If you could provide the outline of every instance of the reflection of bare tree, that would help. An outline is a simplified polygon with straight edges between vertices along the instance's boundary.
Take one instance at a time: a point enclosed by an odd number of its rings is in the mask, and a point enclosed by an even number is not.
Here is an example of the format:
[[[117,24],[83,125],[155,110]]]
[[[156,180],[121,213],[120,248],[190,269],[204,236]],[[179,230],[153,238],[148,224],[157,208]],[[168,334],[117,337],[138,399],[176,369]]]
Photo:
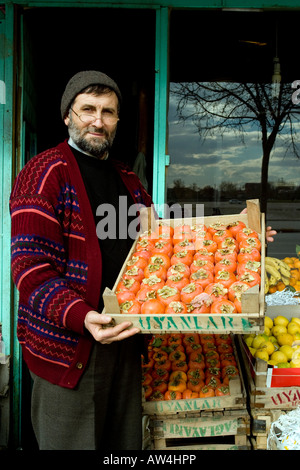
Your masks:
[[[268,170],[270,155],[278,136],[285,139],[286,151],[292,150],[298,159],[300,155],[295,129],[296,115],[300,115],[300,108],[295,106],[292,101],[292,91],[291,84],[281,84],[279,95],[276,99],[272,97],[272,85],[259,83],[248,84],[244,83],[220,82],[192,82],[190,83],[173,83],[170,92],[177,100],[177,113],[180,120],[192,119],[197,127],[200,136],[204,139],[207,135],[222,134],[229,130],[233,131],[242,139],[247,126],[255,125],[261,131],[262,151],[261,184],[261,210],[266,213],[268,193]]]

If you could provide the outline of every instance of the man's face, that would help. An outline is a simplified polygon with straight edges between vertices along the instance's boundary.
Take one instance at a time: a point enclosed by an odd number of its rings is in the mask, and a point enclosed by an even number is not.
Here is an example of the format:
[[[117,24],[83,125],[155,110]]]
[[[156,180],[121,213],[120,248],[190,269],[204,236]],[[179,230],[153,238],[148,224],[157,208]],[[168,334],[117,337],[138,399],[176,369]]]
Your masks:
[[[106,115],[118,115],[118,99],[116,94],[112,91],[111,93],[98,96],[91,94],[83,93],[78,95],[71,106],[74,112],[70,109],[68,116],[63,120],[68,127],[69,134],[72,139],[80,149],[100,159],[104,158],[111,147],[116,133],[117,122],[112,124],[103,121],[101,116]],[[82,114],[93,115],[98,118],[92,123],[82,122],[75,113],[81,116]]]

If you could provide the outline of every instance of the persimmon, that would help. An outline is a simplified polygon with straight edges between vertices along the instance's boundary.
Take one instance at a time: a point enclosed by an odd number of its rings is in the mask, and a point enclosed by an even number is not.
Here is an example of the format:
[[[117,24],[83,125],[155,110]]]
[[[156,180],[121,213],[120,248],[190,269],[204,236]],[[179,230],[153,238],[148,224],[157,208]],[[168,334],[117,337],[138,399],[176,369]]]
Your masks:
[[[155,392],[154,390],[150,396],[149,396],[148,400],[151,401],[163,401],[164,399],[165,394],[163,393],[159,390],[155,390]]]
[[[219,354],[227,353],[233,353],[233,346],[231,344],[227,343],[222,343],[217,345],[217,350]]]
[[[230,395],[230,390],[228,385],[220,384],[216,387],[215,391],[215,395],[218,396],[225,396]]]
[[[148,370],[148,371],[152,369],[154,365],[154,361],[151,357],[147,362],[143,356],[142,358],[142,362],[141,367],[142,365],[142,370]]]
[[[232,302],[228,300],[218,300],[214,302],[213,302],[211,306],[211,313],[222,314],[232,314],[237,313],[236,308],[236,307],[233,302]]]
[[[172,333],[174,334],[170,334],[167,341],[168,345],[181,345],[182,343],[182,339],[183,335],[180,333]]]
[[[152,252],[154,254],[162,253],[167,255],[167,256],[171,257],[173,253],[173,246],[170,241],[165,241],[161,240],[157,242],[154,245]]]
[[[165,393],[166,392],[168,388],[168,382],[161,379],[155,379],[151,381],[151,386],[154,392],[155,391],[157,390],[163,393]]]
[[[174,244],[173,252],[176,253],[187,250],[188,251],[192,253],[193,256],[195,252],[195,246],[192,240],[190,239],[184,239],[178,243]]]
[[[153,360],[156,361],[160,361],[164,359],[168,359],[169,357],[169,356],[167,352],[163,350],[158,350],[160,351],[155,351],[153,355]]]
[[[151,374],[148,372],[142,375],[142,384],[143,386],[148,385],[150,385],[153,379],[152,378]]]
[[[152,250],[140,248],[140,250],[136,250],[133,254],[133,256],[137,256],[142,257],[147,260],[148,262],[150,258],[152,253]]]
[[[244,228],[246,228],[246,226],[244,222],[240,221],[236,221],[229,224],[228,224],[227,228],[231,233],[234,238],[236,238],[236,234]]]
[[[170,353],[169,356],[168,356],[171,361],[185,361],[186,359],[186,354],[184,352],[177,349],[176,349]]]
[[[238,263],[237,268],[237,275],[240,276],[245,272],[251,272],[253,271],[259,274],[261,274],[261,262],[249,260],[244,263]]]
[[[200,342],[199,335],[196,333],[185,333],[183,337],[183,343],[186,348],[188,346],[186,345],[196,344],[200,344]]]
[[[203,353],[198,350],[196,350],[192,351],[189,355],[189,359],[193,361],[195,360],[200,361],[204,360],[204,356]]]
[[[145,287],[149,289],[150,290],[157,290],[165,286],[165,281],[154,274],[154,275],[149,276],[148,278],[144,278],[140,284],[141,288]]]
[[[169,277],[173,275],[180,274],[188,278],[190,277],[190,267],[187,265],[183,263],[179,262],[170,266],[170,267],[167,271],[167,277]]]
[[[149,250],[147,251],[152,252],[154,247],[154,243],[152,240],[146,239],[140,239],[136,244],[135,249],[137,252],[140,251]]]
[[[157,298],[167,307],[169,303],[173,302],[174,301],[180,301],[181,299],[180,291],[176,288],[165,285],[165,286],[157,291]]]
[[[244,263],[249,260],[255,261],[259,261],[261,260],[261,256],[260,251],[256,248],[252,247],[248,247],[244,248],[243,247],[239,249],[239,252],[237,256],[237,262],[240,263]]]
[[[215,357],[207,358],[206,356],[205,361],[206,367],[216,367],[220,368],[221,367],[221,363],[219,359]]]
[[[237,364],[235,359],[234,354],[227,353],[229,354],[220,355],[221,364],[221,368],[223,368],[229,365],[234,365],[236,366]]]
[[[222,271],[218,271],[214,278],[213,282],[223,284],[224,287],[228,289],[229,288],[231,284],[237,280],[235,275],[233,272],[225,270],[220,270]]]
[[[255,237],[248,237],[240,242],[239,245],[239,249],[246,248],[256,248],[259,252],[261,249],[261,243],[259,239]]]
[[[188,368],[191,369],[205,369],[205,363],[204,359],[201,359],[200,355],[198,359],[196,358],[192,360],[189,360],[188,364]]]
[[[150,229],[145,231],[139,235],[138,241],[145,240],[152,240],[150,241],[155,242],[157,239],[157,234],[156,230],[155,230]]]
[[[207,342],[203,344],[203,351],[205,354],[206,355],[209,351],[214,350],[218,349],[217,348],[214,342],[212,340],[211,342]]]
[[[258,233],[250,228],[245,227],[237,232],[235,237],[238,243],[239,243],[248,238],[249,237],[254,237],[258,238]]]
[[[208,377],[214,377],[221,378],[221,368],[217,367],[208,367],[209,368],[206,368],[205,375],[206,379]]]
[[[188,305],[188,313],[192,314],[193,315],[207,314],[211,312],[210,310],[211,300],[204,300],[201,306],[198,307],[191,304]]]
[[[236,308],[237,313],[242,313],[242,307],[241,296],[242,295],[238,296],[233,300],[233,302]]]
[[[196,351],[200,353],[202,352],[202,347],[200,343],[193,343],[191,344],[187,344],[185,347],[185,351],[188,356],[194,351]]]
[[[197,238],[199,239],[196,239],[194,245],[195,245],[195,249],[196,251],[201,250],[205,250],[211,253],[215,253],[218,247],[217,241],[216,241],[212,239],[206,239],[208,238],[201,239]]]
[[[218,249],[228,249],[236,251],[240,250],[239,249],[239,245],[237,241],[232,237],[228,236],[230,237],[226,237],[218,243]]]
[[[180,242],[185,239],[192,239],[192,234],[190,225],[186,224],[182,224],[174,227],[173,240],[174,245]]]
[[[177,391],[167,390],[164,395],[164,400],[177,400],[182,399],[182,393]]]
[[[152,298],[156,299],[156,292],[155,290],[151,290],[147,287],[142,287],[137,293],[135,297],[141,304],[147,300],[151,299]]]
[[[162,221],[158,221],[158,225],[155,231],[158,235],[166,234],[168,237],[173,238],[174,232],[174,228],[169,224]]]
[[[231,233],[227,228],[216,231],[213,235],[213,241],[214,241],[218,244],[222,242],[225,238],[233,238],[231,237]]]
[[[203,223],[200,222],[193,224],[190,226],[191,232],[193,236],[198,236],[196,235],[202,232],[208,233],[207,230],[207,226]]]
[[[186,389],[182,394],[182,398],[185,399],[191,399],[198,398],[199,396],[198,392],[193,391],[189,389]]]
[[[169,256],[163,253],[159,253],[153,252],[155,253],[151,255],[148,263],[151,264],[162,265],[168,270],[171,265]]]
[[[137,256],[132,256],[131,259],[128,260],[126,264],[126,270],[130,269],[135,266],[140,268],[143,269],[146,267],[148,262],[147,261],[144,257],[136,255]]]
[[[123,302],[132,300],[136,298],[136,296],[132,291],[128,291],[128,290],[126,291],[116,292],[116,296],[119,304],[122,304]]]
[[[220,249],[218,248],[214,255],[215,264],[219,263],[222,260],[226,258],[227,259],[229,259],[233,261],[237,261],[237,257],[238,257],[237,251],[231,249],[225,248],[227,249]]]
[[[212,387],[214,389],[215,389],[222,383],[219,377],[213,376],[207,376],[205,380],[205,385]]]
[[[144,275],[143,277],[147,278],[153,275],[155,275],[159,278],[164,280],[164,282],[167,278],[167,271],[166,267],[160,264],[148,264],[144,270],[144,272],[143,270]]]
[[[239,375],[239,371],[237,367],[234,365],[230,365],[225,367],[222,369],[222,376],[223,380],[226,376],[234,377]]]
[[[132,278],[128,279],[121,278],[120,282],[118,283],[116,288],[116,292],[127,291],[132,291],[135,295],[140,288],[140,282]]]
[[[177,391],[181,393],[187,388],[187,382],[184,380],[177,377],[169,381],[168,386],[168,390],[171,391]]]
[[[202,398],[214,397],[215,395],[215,393],[214,388],[208,385],[204,385],[199,392],[199,397]]]
[[[171,265],[176,264],[180,262],[190,266],[193,260],[193,253],[187,250],[183,250],[173,254],[171,258]]]
[[[186,387],[191,390],[199,393],[200,390],[205,384],[203,379],[194,379],[196,378],[188,380]]]
[[[151,395],[153,391],[152,387],[148,384],[143,386],[145,399],[147,400]]]
[[[196,282],[192,282],[188,284],[181,290],[180,295],[180,300],[186,304],[190,304],[193,299],[198,295],[200,295],[203,291],[203,287],[202,289],[201,285],[194,283]]]
[[[220,357],[219,353],[217,352],[216,348],[211,348],[205,352],[205,358],[208,359],[219,359]]]
[[[236,297],[240,295],[248,289],[249,289],[249,285],[245,282],[239,280],[234,283],[228,288],[228,298],[233,302]]]
[[[188,365],[186,361],[184,360],[179,359],[178,361],[171,361],[171,370],[174,371],[180,370],[184,372],[186,372],[188,369]]]
[[[120,312],[123,314],[140,314],[141,312],[141,308],[140,304],[136,299],[132,299],[124,302],[120,304]]]
[[[228,289],[221,283],[216,283],[214,282],[209,284],[209,285],[205,287],[204,292],[208,294],[213,302],[214,301],[224,299],[228,299]]]
[[[206,260],[212,262],[214,265],[215,259],[215,253],[211,252],[210,253],[207,249],[203,249],[201,250],[197,250],[195,254],[194,255],[193,260]]]
[[[214,272],[214,264],[212,261],[204,259],[193,259],[193,261],[190,267],[190,273],[192,274],[197,271],[201,268],[203,268],[209,271]]]
[[[227,229],[227,225],[221,222],[216,222],[211,224],[207,227],[207,231],[212,234],[213,237],[214,233],[220,230],[225,230]]]
[[[184,371],[180,370],[175,370],[177,371],[172,371],[170,374],[169,380],[171,381],[174,380],[182,380],[186,382],[187,382],[188,378],[186,373]]]
[[[256,272],[252,271],[245,271],[242,275],[238,276],[238,280],[242,281],[240,282],[245,282],[249,287],[253,287],[255,285],[260,285],[261,279],[260,275]]]
[[[228,344],[232,344],[232,340],[230,334],[222,333],[220,334],[215,334],[214,336],[216,345],[218,345],[224,343]]]
[[[159,367],[152,370],[151,376],[152,374],[153,379],[160,379],[167,382],[169,379],[170,374],[168,370]]]
[[[155,351],[159,351],[163,346],[167,346],[168,342],[168,335],[162,334],[155,334],[151,339],[149,343],[149,347],[150,347]]]
[[[180,301],[173,301],[169,303],[166,308],[165,313],[172,314],[176,314],[174,315],[180,314],[184,314],[188,312],[186,304]]]
[[[201,286],[203,290],[204,290],[206,286],[213,282],[214,282],[214,275],[212,271],[207,270],[203,268],[200,268],[200,269],[193,273],[190,277],[190,281],[196,284]]]
[[[206,333],[204,333],[200,335],[200,343],[203,345],[208,342],[212,342],[214,343],[215,341],[214,334]]]
[[[165,306],[163,302],[161,302],[159,298],[152,298],[147,300],[141,305],[140,310],[141,314],[149,315],[154,314],[160,314],[165,312]]]
[[[195,368],[193,369],[189,369],[187,373],[187,378],[188,380],[195,379],[200,379],[204,380],[205,376],[205,373],[203,368]]]
[[[138,267],[135,266],[125,271],[122,277],[124,279],[133,279],[139,282],[141,282],[144,277],[144,270]]]
[[[226,270],[235,273],[237,268],[237,262],[234,260],[227,258],[223,258],[220,262],[216,263],[214,267],[214,273],[216,276],[218,272],[221,271]]]
[[[168,359],[161,359],[163,360],[155,361],[154,362],[154,369],[164,369],[168,371],[168,373],[171,369],[172,364],[170,360]]]
[[[183,287],[185,287],[189,282],[188,278],[183,276],[182,274],[174,274],[176,275],[169,276],[166,281],[166,285],[167,285],[170,287],[174,287],[181,291]]]

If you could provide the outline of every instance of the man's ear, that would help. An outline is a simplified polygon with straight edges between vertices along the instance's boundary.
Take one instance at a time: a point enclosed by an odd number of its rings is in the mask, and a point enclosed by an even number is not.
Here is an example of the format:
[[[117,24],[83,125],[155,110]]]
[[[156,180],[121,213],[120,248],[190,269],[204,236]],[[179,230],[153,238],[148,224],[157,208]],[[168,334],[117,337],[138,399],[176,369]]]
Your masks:
[[[64,122],[66,126],[68,126],[70,121],[69,115],[68,117],[67,115],[64,119]]]

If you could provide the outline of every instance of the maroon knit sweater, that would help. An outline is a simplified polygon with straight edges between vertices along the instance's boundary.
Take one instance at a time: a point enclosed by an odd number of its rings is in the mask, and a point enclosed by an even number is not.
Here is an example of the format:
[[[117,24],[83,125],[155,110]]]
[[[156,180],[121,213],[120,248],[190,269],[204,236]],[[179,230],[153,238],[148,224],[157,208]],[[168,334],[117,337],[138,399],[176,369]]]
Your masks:
[[[10,201],[12,228],[12,271],[13,279],[19,291],[19,301],[17,335],[22,348],[23,356],[30,370],[50,382],[68,388],[74,388],[83,373],[89,357],[93,340],[84,330],[84,319],[88,311],[97,309],[101,286],[101,255],[94,218],[77,162],[66,141],[34,157],[28,162],[18,176],[14,184]],[[135,202],[148,207],[152,202],[151,197],[145,191],[136,175],[121,163],[115,161],[114,165]]]

